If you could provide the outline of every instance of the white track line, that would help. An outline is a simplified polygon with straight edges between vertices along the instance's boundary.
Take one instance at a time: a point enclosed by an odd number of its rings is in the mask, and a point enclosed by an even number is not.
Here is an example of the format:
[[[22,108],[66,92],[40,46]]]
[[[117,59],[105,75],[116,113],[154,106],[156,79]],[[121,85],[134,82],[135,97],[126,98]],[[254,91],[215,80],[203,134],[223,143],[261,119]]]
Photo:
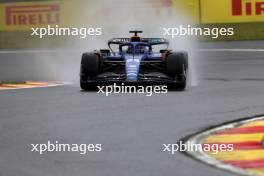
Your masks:
[[[237,168],[232,166],[228,164],[225,164],[211,157],[202,151],[187,151],[188,154],[197,159],[209,165],[238,174],[248,176],[255,176],[255,174],[249,172],[243,169]],[[224,130],[231,128],[251,122],[259,120],[263,120],[264,118],[262,115],[261,117],[251,118],[253,119],[244,120],[236,122],[221,126],[215,128],[201,133],[193,136],[189,138],[186,142],[187,143],[188,142],[192,144],[201,144],[203,139],[211,135],[216,133],[217,131]]]

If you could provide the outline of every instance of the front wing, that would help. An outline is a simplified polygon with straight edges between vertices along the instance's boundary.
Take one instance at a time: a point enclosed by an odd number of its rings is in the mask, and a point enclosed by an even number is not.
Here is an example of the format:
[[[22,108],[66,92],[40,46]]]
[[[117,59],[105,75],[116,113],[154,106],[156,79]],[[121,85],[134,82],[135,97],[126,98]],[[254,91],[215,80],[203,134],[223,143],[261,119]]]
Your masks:
[[[128,84],[148,84],[158,85],[171,83],[175,84],[176,83],[180,83],[184,81],[186,79],[184,75],[178,76],[180,77],[175,77],[173,78],[166,75],[165,74],[156,72],[157,73],[140,74],[139,75],[138,80],[134,81],[127,81],[126,79],[126,75],[124,74],[104,73],[98,76],[89,78],[85,82],[89,83],[104,84],[115,84],[113,83],[119,84],[123,83]]]

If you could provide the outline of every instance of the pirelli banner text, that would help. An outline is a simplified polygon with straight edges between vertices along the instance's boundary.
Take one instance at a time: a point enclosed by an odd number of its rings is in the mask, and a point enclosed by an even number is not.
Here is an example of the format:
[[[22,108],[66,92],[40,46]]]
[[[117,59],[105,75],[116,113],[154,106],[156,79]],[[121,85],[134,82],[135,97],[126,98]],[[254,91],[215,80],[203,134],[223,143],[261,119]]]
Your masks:
[[[24,2],[22,3],[1,3],[0,6],[0,29],[3,30],[29,30],[30,25],[31,26],[43,26],[49,24],[51,25],[60,24],[62,19],[61,12],[61,6],[60,2]]]
[[[95,25],[99,22],[102,22],[102,17],[98,16],[95,21],[92,12],[87,11],[85,6],[80,5],[83,0],[67,0],[63,1],[59,0],[57,1],[42,1],[20,2],[4,3],[0,3],[0,31],[9,31],[28,30],[32,27],[45,27],[48,25],[56,25],[68,27],[82,27],[85,25]],[[84,15],[85,12],[85,20],[77,20]]]
[[[250,22],[264,22],[264,0],[201,0],[200,2],[201,18],[201,22],[204,23],[229,23]]]

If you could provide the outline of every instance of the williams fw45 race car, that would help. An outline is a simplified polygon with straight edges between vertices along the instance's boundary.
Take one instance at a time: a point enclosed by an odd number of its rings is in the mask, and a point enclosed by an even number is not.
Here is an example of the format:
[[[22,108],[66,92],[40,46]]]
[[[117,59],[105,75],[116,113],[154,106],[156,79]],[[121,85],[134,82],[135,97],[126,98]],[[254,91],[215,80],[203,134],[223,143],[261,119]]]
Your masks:
[[[129,31],[134,34],[131,38],[114,38],[109,40],[108,43],[109,49],[103,49],[96,51],[83,53],[81,62],[80,75],[80,85],[83,90],[92,90],[96,89],[98,85],[110,85],[116,83],[143,85],[167,85],[169,89],[185,90],[186,86],[188,63],[188,53],[184,51],[175,52],[168,49],[169,44],[168,40],[161,38],[142,38],[137,35],[143,31]],[[154,47],[158,46],[163,45],[165,49],[160,49],[156,52],[154,52]],[[116,51],[113,48],[115,45]]]

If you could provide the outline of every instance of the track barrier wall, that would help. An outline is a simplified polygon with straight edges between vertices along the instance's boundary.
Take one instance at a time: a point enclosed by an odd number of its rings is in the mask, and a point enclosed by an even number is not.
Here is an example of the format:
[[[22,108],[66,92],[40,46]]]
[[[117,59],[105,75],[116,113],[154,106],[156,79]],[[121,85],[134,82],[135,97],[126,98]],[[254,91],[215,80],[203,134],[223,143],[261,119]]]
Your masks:
[[[29,43],[34,43],[34,40],[28,39],[29,33],[31,27],[41,27],[49,25],[72,26],[78,27],[84,25],[94,24],[94,15],[89,15],[89,12],[85,11],[85,7],[79,10],[82,0],[59,0],[55,1],[42,1],[20,2],[0,2],[0,49],[30,48],[35,46]],[[155,0],[149,2],[164,6],[175,8],[175,10],[182,9],[191,20],[190,21],[194,24],[215,26],[230,25],[238,29],[237,34],[234,38],[230,38],[230,40],[251,39],[264,39],[264,32],[263,28],[264,20],[264,0],[184,0]],[[84,21],[88,24],[79,24],[82,22],[73,20],[81,16],[81,13],[85,13],[89,18]],[[96,21],[103,22],[104,18],[102,14],[96,17]]]

